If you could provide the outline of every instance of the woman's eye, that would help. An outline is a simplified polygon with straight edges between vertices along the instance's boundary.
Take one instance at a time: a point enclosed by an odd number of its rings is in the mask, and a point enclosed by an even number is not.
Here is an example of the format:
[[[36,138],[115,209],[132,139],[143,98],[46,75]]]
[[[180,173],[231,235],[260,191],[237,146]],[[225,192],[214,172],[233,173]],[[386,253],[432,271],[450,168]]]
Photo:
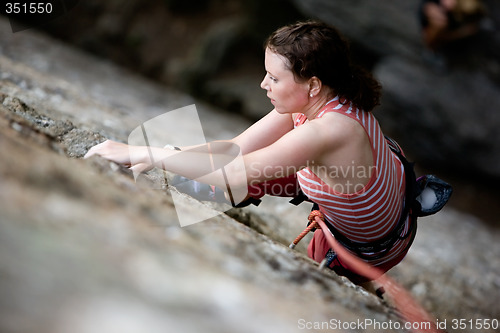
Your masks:
[[[278,80],[275,78],[271,76],[269,78],[274,82],[276,83]]]

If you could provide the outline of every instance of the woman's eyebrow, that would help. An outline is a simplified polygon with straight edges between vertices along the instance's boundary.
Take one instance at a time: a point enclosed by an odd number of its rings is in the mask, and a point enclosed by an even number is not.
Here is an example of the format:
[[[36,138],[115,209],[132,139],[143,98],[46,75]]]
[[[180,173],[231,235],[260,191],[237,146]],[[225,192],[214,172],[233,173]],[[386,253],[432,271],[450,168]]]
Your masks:
[[[272,73],[268,71],[265,71],[271,76],[277,78],[277,76]]]

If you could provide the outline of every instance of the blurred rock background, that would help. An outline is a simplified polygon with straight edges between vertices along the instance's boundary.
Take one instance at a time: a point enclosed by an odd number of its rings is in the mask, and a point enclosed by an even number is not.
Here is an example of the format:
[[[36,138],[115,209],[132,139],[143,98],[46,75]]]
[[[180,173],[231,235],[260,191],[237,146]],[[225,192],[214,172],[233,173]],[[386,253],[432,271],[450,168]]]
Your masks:
[[[390,272],[437,318],[448,321],[448,329],[453,319],[499,319],[500,255],[496,185],[499,177],[499,79],[500,75],[498,30],[486,31],[451,55],[451,70],[439,75],[422,62],[416,10],[419,1],[288,1],[284,0],[108,1],[81,1],[67,14],[35,30],[13,33],[7,19],[0,19],[0,199],[0,331],[4,332],[299,332],[298,320],[314,321],[372,319],[388,322],[398,320],[391,306],[329,272],[317,272],[317,266],[304,256],[306,241],[294,252],[285,247],[303,228],[308,204],[295,207],[280,199],[268,198],[258,207],[236,210],[191,227],[179,228],[171,196],[154,188],[150,175],[136,184],[127,171],[99,159],[84,161],[79,159],[91,146],[107,137],[125,142],[130,131],[143,122],[168,111],[196,103],[208,139],[227,138],[242,130],[272,107],[258,87],[263,74],[262,40],[278,26],[304,18],[320,18],[339,27],[351,40],[357,59],[371,69],[384,84],[384,99],[376,114],[387,132],[397,138],[424,172],[429,170],[456,185],[451,204],[438,215],[420,220],[418,236],[406,260]],[[498,1],[486,1],[495,26],[500,26]],[[184,204],[198,211],[211,209],[187,197]]]

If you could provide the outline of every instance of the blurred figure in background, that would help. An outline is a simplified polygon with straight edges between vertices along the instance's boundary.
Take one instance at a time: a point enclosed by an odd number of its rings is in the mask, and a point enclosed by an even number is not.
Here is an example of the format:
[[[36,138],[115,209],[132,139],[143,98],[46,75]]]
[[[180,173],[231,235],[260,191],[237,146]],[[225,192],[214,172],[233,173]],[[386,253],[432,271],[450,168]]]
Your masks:
[[[419,9],[419,17],[425,49],[423,55],[424,60],[431,65],[434,69],[441,70],[446,70],[446,60],[443,54],[443,49],[448,44],[455,41],[464,39],[475,35],[479,32],[481,25],[485,23],[486,13],[486,9],[481,0],[422,0]]]

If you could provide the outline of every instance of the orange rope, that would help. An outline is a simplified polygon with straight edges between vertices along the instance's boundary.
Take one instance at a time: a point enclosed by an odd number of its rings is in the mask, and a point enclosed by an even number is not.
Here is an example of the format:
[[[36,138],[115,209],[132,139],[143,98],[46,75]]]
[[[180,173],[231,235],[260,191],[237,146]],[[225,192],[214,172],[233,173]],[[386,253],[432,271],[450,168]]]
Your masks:
[[[333,250],[346,266],[346,268],[355,273],[377,281],[385,290],[386,294],[392,299],[396,307],[405,320],[411,324],[412,332],[443,332],[436,327],[436,320],[421,307],[412,297],[410,293],[392,279],[385,275],[383,271],[366,263],[346,250],[341,244],[336,241],[324,221],[323,215],[318,211],[312,211],[308,219],[315,219],[308,227],[314,224],[322,230],[330,246]],[[292,244],[296,245],[304,236],[299,236]]]
[[[300,233],[297,237],[289,246],[293,250],[297,244],[311,231],[316,228],[320,228],[320,227],[315,220],[316,217],[318,217],[322,220],[324,219],[323,215],[319,210],[315,210],[310,213],[310,214],[308,218],[309,222],[309,224],[306,229]]]

